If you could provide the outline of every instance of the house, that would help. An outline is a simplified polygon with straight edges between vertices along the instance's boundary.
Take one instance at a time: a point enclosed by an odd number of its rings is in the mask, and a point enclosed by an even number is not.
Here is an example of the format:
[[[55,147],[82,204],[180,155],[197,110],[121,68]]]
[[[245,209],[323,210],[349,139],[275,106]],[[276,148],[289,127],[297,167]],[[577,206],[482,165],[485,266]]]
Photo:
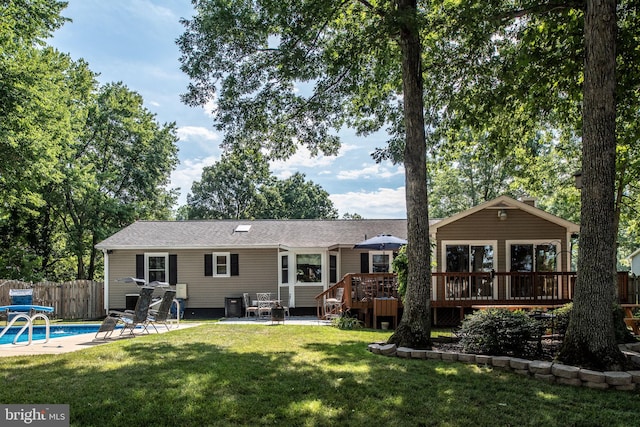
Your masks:
[[[639,249],[635,251],[627,258],[630,260],[631,266],[630,273],[635,275],[636,277],[640,277],[640,249]]]
[[[390,234],[406,239],[406,220],[398,219],[382,220],[222,220],[200,221],[137,221],[95,246],[104,253],[105,275],[105,309],[127,308],[127,295],[138,293],[135,284],[122,282],[121,278],[132,277],[141,278],[148,282],[156,280],[178,285],[179,296],[186,299],[185,317],[223,317],[226,298],[239,298],[244,293],[273,292],[295,313],[316,314],[316,296],[335,283],[347,272],[390,271],[393,255],[392,251],[365,251],[352,249],[355,244],[379,234]]]
[[[430,232],[435,244],[434,254],[437,264],[432,280],[432,302],[434,321],[438,323],[438,317],[445,323],[455,323],[474,308],[483,305],[524,305],[551,306],[571,301],[576,274],[572,272],[572,256],[574,243],[579,231],[579,225],[553,215],[536,207],[534,199],[515,200],[506,196],[501,196],[430,225]]]
[[[239,298],[243,293],[273,292],[296,313],[315,313],[318,306],[317,295],[326,295],[337,287],[349,287],[350,292],[345,292],[345,304],[367,320],[371,318],[374,293],[363,286],[375,282],[389,289],[395,280],[389,272],[394,255],[392,251],[354,249],[355,244],[379,234],[389,234],[403,238],[407,238],[406,219],[382,219],[378,220],[247,220],[175,221],[138,221],[96,245],[105,256],[105,309],[126,308],[128,294],[138,293],[135,285],[117,280],[132,276],[150,281],[157,280],[176,285],[186,302],[186,317],[221,317],[228,298]],[[571,251],[579,226],[537,208],[533,200],[517,201],[505,195],[442,220],[431,220],[430,227],[433,249],[432,303],[434,318],[457,317],[476,304],[565,301],[571,298]]]

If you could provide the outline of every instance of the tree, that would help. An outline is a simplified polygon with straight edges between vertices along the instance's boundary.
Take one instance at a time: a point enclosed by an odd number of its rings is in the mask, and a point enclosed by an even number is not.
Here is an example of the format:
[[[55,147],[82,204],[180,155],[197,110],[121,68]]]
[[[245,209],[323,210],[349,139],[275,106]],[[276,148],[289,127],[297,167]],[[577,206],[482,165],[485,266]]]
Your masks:
[[[259,192],[264,205],[256,207],[255,218],[284,219],[336,219],[338,214],[331,201],[328,194],[321,186],[310,181],[306,181],[304,174],[297,172],[290,177],[283,180],[276,180],[272,184],[263,186]]]
[[[45,0],[13,0],[3,2],[0,6],[2,21],[0,25],[0,110],[0,156],[3,160],[0,166],[0,195],[5,209],[23,204],[41,203],[39,196],[40,188],[60,178],[61,174],[55,167],[57,156],[69,135],[64,126],[70,118],[63,101],[57,97],[60,85],[64,86],[65,73],[69,58],[50,49],[42,49],[43,40],[66,21],[58,15],[65,6],[64,2]]]
[[[183,21],[186,31],[178,40],[182,55],[182,69],[192,80],[184,99],[190,105],[202,105],[216,96],[218,107],[215,125],[226,134],[222,145],[229,147],[250,148],[256,152],[264,148],[273,158],[285,158],[293,154],[300,143],[306,145],[312,153],[334,154],[340,141],[331,131],[346,125],[356,126],[362,133],[378,129],[385,123],[403,123],[397,129],[397,137],[405,140],[404,157],[406,176],[408,235],[408,284],[404,316],[391,340],[404,345],[422,348],[430,346],[430,282],[426,172],[426,157],[420,31],[425,26],[415,0],[403,0],[375,3],[360,1],[338,3],[327,0],[288,2],[255,1],[234,3],[213,0],[194,2],[196,13],[193,19]],[[306,97],[295,88],[300,83],[310,83],[313,87],[311,95]],[[398,96],[402,96],[402,104],[398,105]]]
[[[223,154],[220,160],[213,165],[203,168],[201,180],[193,183],[191,192],[187,197],[188,219],[248,219],[253,217],[257,200],[259,187],[269,180],[269,173],[268,164],[260,153],[253,153],[247,150]]]
[[[165,189],[171,171],[177,163],[176,135],[175,124],[157,125],[154,115],[145,109],[141,97],[120,84],[111,84],[99,88],[94,74],[83,60],[76,61],[45,45],[46,38],[67,20],[59,15],[67,2],[45,0],[11,0],[1,3],[0,47],[0,155],[3,161],[0,165],[0,267],[9,277],[30,280],[50,279],[93,278],[99,260],[94,246],[100,240],[137,218],[167,218],[176,195]]]
[[[55,187],[52,196],[57,198],[51,206],[67,232],[68,246],[76,261],[76,277],[93,279],[96,269],[97,253],[94,247],[97,243],[119,229],[137,219],[164,219],[169,217],[171,208],[175,204],[176,194],[166,189],[170,174],[177,164],[177,131],[174,123],[160,125],[153,114],[144,107],[142,97],[121,83],[111,83],[101,87],[86,104],[81,125],[74,144],[60,158],[59,167],[65,169],[65,178],[61,185]]]
[[[540,129],[549,128],[555,130],[559,138],[570,139],[573,134],[583,138],[582,164],[584,174],[588,168],[591,181],[583,191],[581,219],[585,231],[581,239],[580,248],[583,259],[578,286],[584,290],[575,297],[583,302],[577,305],[574,340],[567,343],[572,349],[563,353],[564,360],[589,366],[615,368],[619,366],[620,351],[611,344],[613,337],[611,309],[614,279],[615,230],[608,222],[597,231],[587,229],[606,216],[615,220],[612,159],[615,166],[615,83],[604,78],[603,68],[608,68],[608,76],[614,76],[616,54],[615,49],[616,5],[612,2],[600,2],[597,7],[604,9],[594,12],[595,2],[569,2],[492,2],[483,7],[471,0],[449,4],[446,13],[446,39],[434,57],[442,59],[445,65],[433,70],[440,89],[435,89],[448,103],[441,124],[456,129],[467,127],[488,132],[490,142],[504,151],[516,146],[515,139],[528,140],[527,136]],[[627,63],[626,59],[638,55],[628,41],[637,36],[638,21],[630,2],[622,0],[619,10],[623,31],[621,39],[628,42],[624,52],[618,52],[620,63]],[[624,93],[638,83],[639,73],[627,73],[625,77],[624,90],[620,87],[618,92],[624,99],[625,122],[633,122],[638,114],[637,96]],[[601,53],[608,49],[609,57],[593,61],[596,45]],[[588,93],[598,86],[604,87],[597,100]],[[563,174],[567,181],[573,171],[567,166]],[[630,146],[636,143],[627,139],[618,146]],[[592,268],[600,269],[600,275],[593,273]],[[601,129],[601,134],[593,133],[594,129]],[[596,331],[595,324],[604,326]],[[603,115],[594,114],[594,108]],[[601,179],[598,172],[607,176]],[[581,90],[584,80],[584,96]]]
[[[273,219],[337,218],[337,213],[326,191],[311,181],[306,182],[304,174],[298,173],[284,180],[278,180],[270,174],[267,161],[260,155],[249,153],[244,155],[231,152],[223,155],[220,160],[213,165],[204,168],[201,180],[192,184],[192,193],[187,196],[187,204],[182,210],[187,212],[186,219],[251,219],[256,218]]]
[[[616,165],[616,49],[616,0],[602,1],[588,0],[586,4],[584,29],[585,49],[582,151],[583,182],[582,197],[580,249],[578,260],[578,272],[573,310],[559,359],[570,364],[602,369],[623,368],[624,357],[616,344],[612,309],[615,299],[616,267],[616,233],[614,221],[614,197]]]
[[[44,40],[65,22],[59,12],[66,6],[64,2],[45,0],[15,0],[3,2],[0,6],[2,21],[0,25],[0,117],[0,198],[0,247],[2,251],[0,267],[4,277],[40,280],[51,268],[52,254],[62,248],[54,244],[59,236],[54,222],[48,217],[37,218],[46,201],[44,197],[51,187],[63,179],[63,171],[57,167],[57,159],[72,138],[70,128],[72,104],[69,100],[72,62],[69,57],[44,46]]]

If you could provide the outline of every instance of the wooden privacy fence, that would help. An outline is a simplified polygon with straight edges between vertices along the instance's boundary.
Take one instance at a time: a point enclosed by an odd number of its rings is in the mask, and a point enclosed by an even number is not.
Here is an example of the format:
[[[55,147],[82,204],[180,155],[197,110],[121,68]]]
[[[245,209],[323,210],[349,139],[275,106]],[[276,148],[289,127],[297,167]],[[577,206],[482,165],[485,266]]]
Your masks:
[[[14,280],[0,280],[0,305],[11,305],[11,300],[9,294],[9,289],[18,289],[33,288],[33,305],[51,306],[55,309],[52,317],[64,319],[97,319],[105,316],[104,303],[104,289],[103,282],[80,280],[60,283],[52,282],[43,282],[33,283]]]

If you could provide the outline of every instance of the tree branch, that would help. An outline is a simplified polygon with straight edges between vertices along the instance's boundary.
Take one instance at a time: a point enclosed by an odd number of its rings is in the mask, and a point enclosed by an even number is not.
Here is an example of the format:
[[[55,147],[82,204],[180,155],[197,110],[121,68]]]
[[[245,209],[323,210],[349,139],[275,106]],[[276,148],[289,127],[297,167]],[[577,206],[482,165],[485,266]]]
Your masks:
[[[386,17],[386,13],[381,9],[374,6],[369,2],[366,0],[355,0],[358,2],[373,11],[378,15],[382,17]]]
[[[574,0],[576,1],[566,0],[568,1],[554,2],[534,5],[520,9],[505,12],[497,17],[500,21],[506,21],[520,18],[524,16],[533,14],[540,15],[554,12],[558,10],[571,9],[585,10],[586,4],[584,0]]]

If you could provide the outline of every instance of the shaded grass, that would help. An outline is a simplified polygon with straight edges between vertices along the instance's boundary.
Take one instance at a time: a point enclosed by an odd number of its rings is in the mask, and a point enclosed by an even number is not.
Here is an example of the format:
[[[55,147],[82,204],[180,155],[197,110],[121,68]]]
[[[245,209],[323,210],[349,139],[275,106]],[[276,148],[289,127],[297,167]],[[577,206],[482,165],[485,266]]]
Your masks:
[[[593,390],[551,385],[515,374],[467,364],[391,358],[371,354],[365,349],[368,343],[388,339],[389,332],[363,330],[345,331],[329,327],[206,324],[202,326],[159,335],[142,336],[63,355],[0,358],[0,403],[70,403],[72,425],[119,426],[141,425],[192,426],[256,425],[327,426],[339,424],[353,426],[472,426],[543,425],[547,426],[592,425],[625,426],[638,424],[638,393]]]

